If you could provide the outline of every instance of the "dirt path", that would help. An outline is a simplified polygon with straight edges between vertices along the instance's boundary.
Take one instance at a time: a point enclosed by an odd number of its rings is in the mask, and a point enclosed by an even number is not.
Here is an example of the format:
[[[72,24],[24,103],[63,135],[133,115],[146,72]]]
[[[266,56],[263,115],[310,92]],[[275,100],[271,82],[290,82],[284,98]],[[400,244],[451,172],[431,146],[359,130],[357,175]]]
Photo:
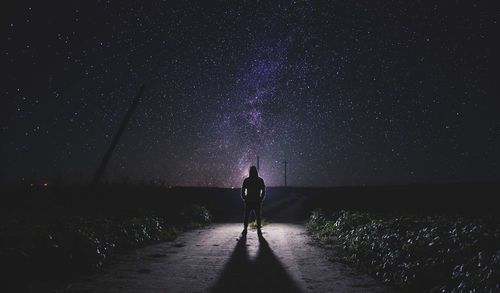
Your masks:
[[[71,292],[232,292],[240,291],[247,292],[383,292],[388,291],[371,278],[352,271],[345,265],[329,261],[324,250],[314,244],[302,225],[274,223],[264,226],[262,238],[254,230],[250,230],[246,238],[241,235],[241,224],[214,224],[206,228],[185,233],[174,242],[167,242],[138,249],[117,257],[102,273],[69,285],[66,289]]]

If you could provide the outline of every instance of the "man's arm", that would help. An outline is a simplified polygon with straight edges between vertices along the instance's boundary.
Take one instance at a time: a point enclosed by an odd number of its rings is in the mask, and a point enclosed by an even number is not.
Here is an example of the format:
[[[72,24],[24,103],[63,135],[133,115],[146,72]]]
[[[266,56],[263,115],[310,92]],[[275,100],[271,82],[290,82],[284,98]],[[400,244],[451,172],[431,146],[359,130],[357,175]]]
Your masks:
[[[261,191],[262,189],[261,196],[261,200],[264,200],[265,196],[266,196],[265,191],[265,186],[264,181],[265,180],[261,179]]]
[[[244,180],[243,183],[241,191],[242,193],[241,192],[241,197],[243,200],[247,200],[246,199],[245,189],[247,188],[246,185],[246,180]]]

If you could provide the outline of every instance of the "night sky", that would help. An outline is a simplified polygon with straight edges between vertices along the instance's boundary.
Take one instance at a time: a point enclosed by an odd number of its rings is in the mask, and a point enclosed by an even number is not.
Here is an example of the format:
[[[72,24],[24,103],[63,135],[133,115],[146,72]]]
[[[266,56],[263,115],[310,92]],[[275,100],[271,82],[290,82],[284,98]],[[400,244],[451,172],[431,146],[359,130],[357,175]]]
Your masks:
[[[82,183],[90,181],[140,85],[145,83],[145,91],[106,170],[105,180],[120,182],[124,180],[195,186],[239,186],[259,154],[261,159],[260,174],[268,186],[283,185],[284,159],[288,161],[288,184],[295,186],[320,186],[495,181],[500,179],[500,110],[498,56],[495,44],[499,36],[499,10],[491,5],[493,1],[474,3],[470,1],[368,1],[203,1],[190,3],[183,1],[80,1],[19,3],[14,7],[2,7],[2,70],[0,120],[1,157],[0,178],[1,183],[57,182]]]

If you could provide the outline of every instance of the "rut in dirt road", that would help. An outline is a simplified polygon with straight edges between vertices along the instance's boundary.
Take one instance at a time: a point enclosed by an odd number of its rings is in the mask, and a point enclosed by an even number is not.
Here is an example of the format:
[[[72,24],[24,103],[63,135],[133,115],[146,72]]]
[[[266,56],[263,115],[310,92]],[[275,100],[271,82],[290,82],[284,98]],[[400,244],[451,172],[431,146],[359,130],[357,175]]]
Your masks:
[[[259,238],[255,230],[249,230],[246,239],[241,237],[242,224],[215,224],[203,229],[188,232],[182,235],[174,242],[166,242],[135,250],[129,254],[121,256],[102,273],[70,285],[67,290],[73,292],[254,292],[384,292],[388,290],[371,278],[353,271],[345,265],[329,261],[324,250],[315,245],[302,225],[273,223],[263,227],[263,238]]]

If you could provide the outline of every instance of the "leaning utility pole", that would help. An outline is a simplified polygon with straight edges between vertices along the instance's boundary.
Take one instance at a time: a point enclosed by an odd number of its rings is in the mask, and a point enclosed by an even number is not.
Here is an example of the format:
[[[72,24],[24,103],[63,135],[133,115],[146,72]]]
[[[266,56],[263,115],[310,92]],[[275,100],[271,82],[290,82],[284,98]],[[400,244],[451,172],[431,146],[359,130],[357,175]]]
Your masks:
[[[144,89],[144,84],[140,86],[140,87],[129,108],[124,118],[107,151],[105,154],[103,159],[93,178],[93,184],[99,183],[101,177],[108,163],[117,144],[131,116],[136,106],[139,101],[141,96]]]
[[[284,184],[285,182],[284,186],[287,187],[287,162],[285,159],[284,164],[285,168],[284,173]]]

